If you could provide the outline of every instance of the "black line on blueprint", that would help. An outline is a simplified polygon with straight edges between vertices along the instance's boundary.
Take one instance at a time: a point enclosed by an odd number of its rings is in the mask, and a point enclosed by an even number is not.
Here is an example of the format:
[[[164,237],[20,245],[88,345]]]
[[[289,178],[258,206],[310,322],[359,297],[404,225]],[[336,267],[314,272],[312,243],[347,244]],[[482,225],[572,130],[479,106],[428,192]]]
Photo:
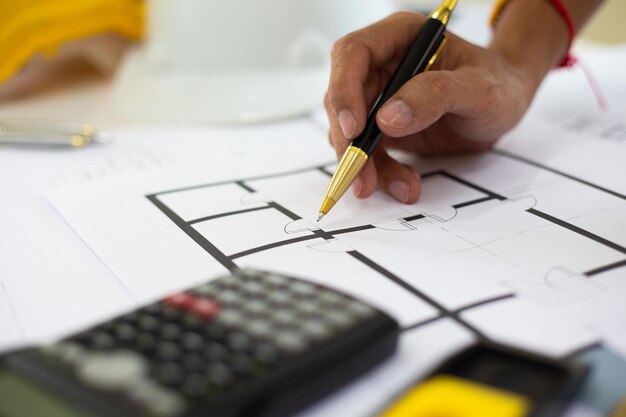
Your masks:
[[[275,202],[271,202],[267,204],[269,205],[268,206],[273,208],[285,215],[293,220],[301,220],[302,218],[296,214],[286,208]]]
[[[251,193],[255,193],[257,191],[248,185],[243,182],[245,181],[235,181],[235,183],[245,190]]]
[[[463,203],[459,203],[452,206],[453,208],[458,209],[465,207],[466,207],[492,200],[494,199],[494,197],[488,196],[486,197],[477,199],[469,201]]]
[[[409,216],[402,219],[403,220],[407,222],[408,222],[424,218],[426,217],[422,214],[417,214],[415,215]]]
[[[232,260],[249,255],[267,250],[284,246],[291,244],[300,242],[319,238],[320,237],[314,234],[290,239],[261,246],[243,251],[230,256],[231,261]]]
[[[585,275],[589,277],[606,272],[615,269],[617,269],[622,267],[626,267],[626,258],[625,260],[619,261],[600,267],[593,269],[583,273]]]
[[[440,170],[434,170],[436,171],[432,171],[425,173],[420,174],[420,176],[422,179],[437,175],[442,175],[442,171]]]
[[[503,295],[494,297],[480,301],[470,304],[464,306],[455,310],[454,312],[458,314],[467,310],[468,310],[495,302],[508,299],[515,298],[516,294],[511,293]]]
[[[423,320],[405,327],[401,328],[401,332],[405,332],[413,330],[424,326],[432,323],[443,318],[444,318],[444,316],[440,314],[439,314],[435,316],[434,317]]]
[[[408,284],[402,279],[357,251],[349,251],[348,254],[382,275],[388,278],[408,291],[412,293],[433,307],[444,317],[448,317],[476,334],[481,340],[489,340],[488,337],[475,327],[463,319],[457,314],[448,310],[441,304],[430,297],[421,291]]]
[[[587,238],[595,241],[605,246],[615,250],[623,254],[626,254],[626,247],[625,247],[594,234],[588,231],[552,216],[537,210],[531,208],[526,211],[528,212],[569,230]]]
[[[282,172],[256,176],[237,180],[226,180],[218,182],[207,183],[167,190],[148,195],[147,197],[156,196],[178,192],[187,191],[207,187],[211,187],[225,185],[254,180],[262,180],[298,174],[323,167],[335,163],[333,162],[328,162],[324,164],[318,164],[304,168],[287,171]]]
[[[181,218],[167,206],[157,199],[156,195],[150,195],[146,197],[172,221],[192,239],[214,258],[230,271],[235,271],[239,269],[237,265],[215,246],[190,225]]]
[[[202,222],[219,218],[251,212],[257,211],[264,210],[271,208],[270,206],[260,206],[262,207],[257,207],[246,209],[218,214],[204,217],[188,221],[187,224],[194,224]]]
[[[318,167],[317,170],[330,177],[332,177],[334,174],[326,169],[325,167]]]
[[[331,235],[337,235],[355,232],[366,230],[368,230],[376,228],[375,226],[370,224],[370,225],[357,226],[355,227],[340,229],[334,230],[327,232]]]
[[[442,175],[458,182],[476,190],[494,199],[500,200],[502,201],[507,198],[494,192],[488,190],[473,183],[458,177],[445,171],[438,172]]]
[[[492,149],[491,152],[512,159],[537,167],[556,174],[565,177],[569,179],[586,185],[596,189],[607,193],[622,199],[626,201],[626,195],[621,194],[617,192],[579,178],[558,170],[549,167],[534,161],[530,159],[513,154],[506,151],[501,150],[497,149]]]

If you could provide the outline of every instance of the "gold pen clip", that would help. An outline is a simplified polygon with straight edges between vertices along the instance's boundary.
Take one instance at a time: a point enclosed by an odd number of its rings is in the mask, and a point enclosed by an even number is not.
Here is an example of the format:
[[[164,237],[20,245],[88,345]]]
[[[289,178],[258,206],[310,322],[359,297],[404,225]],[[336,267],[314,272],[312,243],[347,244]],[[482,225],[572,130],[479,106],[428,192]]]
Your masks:
[[[425,69],[425,71],[429,71],[431,67],[437,59],[447,41],[447,37],[445,36],[444,36],[437,50],[433,56],[430,59]]]

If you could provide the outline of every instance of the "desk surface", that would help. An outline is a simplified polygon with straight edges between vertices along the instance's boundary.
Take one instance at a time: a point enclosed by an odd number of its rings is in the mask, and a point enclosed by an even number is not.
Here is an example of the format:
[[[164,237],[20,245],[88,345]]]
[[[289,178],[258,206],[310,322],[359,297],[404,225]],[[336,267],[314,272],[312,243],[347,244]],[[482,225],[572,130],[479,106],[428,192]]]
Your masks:
[[[580,401],[598,411],[606,414],[626,391],[626,361],[607,350],[603,348],[597,348],[583,353],[579,356],[592,365],[593,371],[585,385],[579,397]],[[626,14],[626,3],[622,0],[610,0],[585,33],[585,39],[596,40],[619,40],[626,41],[626,31],[623,26],[608,24],[606,19],[619,19]],[[87,89],[76,101],[67,100],[61,95],[57,96],[59,102],[67,103],[69,109],[82,111],[81,115],[89,113],[90,109],[93,105],[93,99],[98,92],[92,97],[90,89],[100,89],[101,80],[94,83],[88,82]],[[29,106],[29,101],[24,101],[8,113],[14,115],[21,113],[25,115],[31,114],[35,111],[39,113],[48,105],[52,106],[55,101],[54,97],[57,93],[52,91],[51,98],[45,103],[33,103],[35,107]],[[6,107],[0,107],[0,114],[6,114]],[[54,116],[58,117],[62,113],[60,109]]]

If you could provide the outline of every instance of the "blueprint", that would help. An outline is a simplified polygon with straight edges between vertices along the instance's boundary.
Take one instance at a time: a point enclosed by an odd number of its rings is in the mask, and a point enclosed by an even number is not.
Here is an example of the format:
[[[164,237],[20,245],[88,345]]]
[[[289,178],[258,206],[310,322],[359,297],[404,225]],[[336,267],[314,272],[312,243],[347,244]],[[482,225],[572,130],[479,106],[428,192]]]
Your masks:
[[[577,175],[588,170],[573,163],[577,142],[562,132],[544,148],[568,145],[570,158],[555,158],[552,166],[533,156],[532,140],[549,137],[552,127],[527,123],[525,128],[513,133],[498,149],[479,155],[415,161],[422,173],[423,194],[416,205],[403,205],[380,193],[367,200],[357,200],[348,194],[320,224],[312,220],[336,164],[327,160],[314,163],[324,152],[311,152],[310,164],[288,162],[289,170],[274,169],[279,163],[260,164],[252,155],[237,162],[248,175],[226,178],[215,171],[214,180],[168,179],[172,187],[158,187],[163,181],[116,184],[57,193],[49,197],[59,212],[138,300],[149,300],[236,268],[253,267],[296,275],[345,291],[377,306],[395,316],[407,331],[417,331],[441,319],[452,322],[479,338],[488,339],[558,357],[596,345],[624,327],[626,311],[620,299],[626,288],[626,201],[623,176],[614,175],[610,155],[589,178]],[[283,155],[305,148],[324,147],[305,140],[284,144]],[[620,142],[603,141],[613,153],[625,151]]]

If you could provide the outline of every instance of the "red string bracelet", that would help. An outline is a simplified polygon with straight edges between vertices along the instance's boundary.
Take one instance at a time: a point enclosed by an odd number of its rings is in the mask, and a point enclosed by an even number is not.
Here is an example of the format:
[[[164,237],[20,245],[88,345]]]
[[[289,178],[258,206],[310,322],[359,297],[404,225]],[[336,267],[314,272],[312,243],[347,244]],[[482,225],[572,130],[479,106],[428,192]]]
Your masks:
[[[576,35],[576,29],[571,15],[561,0],[546,0],[552,5],[562,18],[566,25],[569,37],[567,52],[563,59],[559,62],[558,67],[572,67],[576,62],[576,58],[572,56],[569,52]],[[500,0],[497,1],[492,13],[490,20],[491,26],[494,28],[502,12],[511,0]]]
[[[588,81],[601,109],[606,111],[607,105],[607,101],[599,85],[593,76],[590,69],[582,64],[577,58],[572,55],[570,51],[574,40],[576,36],[576,29],[571,15],[561,0],[548,0],[565,22],[569,37],[567,52],[558,64],[557,68],[572,68],[577,64],[582,69],[584,74]],[[498,0],[496,3],[490,18],[490,25],[494,28],[502,12],[511,0]]]

